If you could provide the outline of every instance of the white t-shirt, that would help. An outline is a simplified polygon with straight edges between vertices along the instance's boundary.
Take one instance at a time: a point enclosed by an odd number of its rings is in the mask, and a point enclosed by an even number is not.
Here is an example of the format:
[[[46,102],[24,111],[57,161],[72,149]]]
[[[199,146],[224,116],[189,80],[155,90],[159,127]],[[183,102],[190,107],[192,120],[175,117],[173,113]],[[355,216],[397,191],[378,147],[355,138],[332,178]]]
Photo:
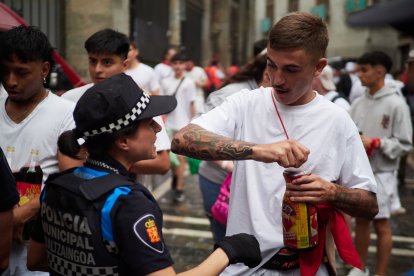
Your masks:
[[[329,181],[335,180],[342,185],[349,188],[358,188],[376,192],[376,183],[366,154],[356,127],[347,112],[339,108],[319,94],[309,103],[301,106],[288,106],[277,103],[280,114],[290,138],[298,141],[310,150],[310,154],[302,169],[307,170]],[[264,163],[251,160],[235,162],[231,190],[228,222],[226,235],[231,235],[242,232],[253,234],[259,241],[264,263],[283,246],[283,241],[281,213],[282,200],[285,190],[285,182],[283,176],[284,168],[275,163]],[[228,97],[223,104],[191,121],[210,131],[233,139],[256,143],[265,144],[285,140],[286,138],[272,101],[271,88],[261,88],[255,90],[239,92]],[[230,265],[222,275],[247,275],[247,271],[251,273],[260,266],[250,270],[242,264]]]
[[[8,94],[7,93],[4,88],[2,84],[0,82],[0,99],[7,97]]]
[[[192,120],[191,109],[191,104],[195,101],[196,97],[196,91],[195,83],[189,78],[185,77],[178,90],[175,96],[177,100],[177,108],[170,113],[166,115],[166,119],[165,123],[167,128],[177,131],[188,124]],[[167,78],[161,81],[161,95],[173,95],[181,80],[182,79],[171,78]]]
[[[203,82],[207,80],[207,76],[203,68],[202,68],[198,66],[194,66],[191,71],[185,73],[187,74],[185,75],[192,79],[195,83],[199,82]],[[205,113],[204,112],[204,102],[205,104],[204,92],[202,88],[196,85],[196,97],[195,106],[197,114]]]
[[[169,150],[170,150],[171,142],[167,133],[165,129],[165,125],[163,121],[161,116],[157,116],[152,119],[155,121],[161,126],[162,130],[156,134],[156,141],[155,143],[156,151]]]
[[[139,87],[148,92],[151,92],[159,89],[160,85],[159,84],[158,78],[154,70],[154,69],[147,65],[142,63],[141,62],[138,66],[132,69],[125,71],[125,75],[126,74],[132,77],[134,81],[138,84]]]
[[[154,120],[158,122],[162,128],[161,131],[156,134],[157,140],[156,138],[155,146],[157,151],[165,150],[169,150],[170,148],[170,141],[167,133],[166,132],[164,124],[161,117],[159,115],[158,117],[154,117]],[[78,101],[85,92],[95,84],[91,83],[68,91],[62,95],[62,97],[73,102],[77,103]]]
[[[39,151],[38,161],[43,171],[43,183],[50,174],[58,172],[57,145],[58,138],[64,131],[73,129],[75,126],[73,119],[73,112],[75,105],[72,103],[55,95],[49,91],[48,96],[21,122],[17,124],[10,119],[5,110],[6,97],[0,100],[0,148],[5,149],[13,146],[15,151],[13,155],[10,166],[13,171],[17,171],[29,163],[32,149]]]
[[[172,68],[168,65],[163,63],[158,63],[154,68],[154,70],[157,75],[159,81],[161,82],[162,80],[166,78],[172,77],[174,76],[174,72]]]
[[[77,103],[83,94],[90,88],[94,85],[93,83],[89,83],[80,87],[69,90],[62,95],[61,97],[66,99],[75,103]]]
[[[324,96],[327,100],[331,101],[342,108],[347,111],[349,111],[350,107],[350,106],[349,102],[345,99],[341,97],[337,97],[339,96],[339,93],[336,91],[328,91]],[[335,101],[332,101],[333,100]]]

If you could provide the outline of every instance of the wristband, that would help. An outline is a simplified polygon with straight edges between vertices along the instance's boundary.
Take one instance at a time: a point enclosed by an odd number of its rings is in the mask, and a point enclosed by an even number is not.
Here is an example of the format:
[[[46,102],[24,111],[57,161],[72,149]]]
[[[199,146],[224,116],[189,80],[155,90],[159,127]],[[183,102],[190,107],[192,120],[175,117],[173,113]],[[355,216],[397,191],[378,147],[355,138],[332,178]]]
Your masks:
[[[373,138],[371,142],[371,147],[375,150],[379,148],[381,144],[381,140],[378,138]]]
[[[381,140],[378,138],[372,138],[369,148],[367,150],[367,155],[370,156],[372,155],[375,150],[379,148],[381,144]]]

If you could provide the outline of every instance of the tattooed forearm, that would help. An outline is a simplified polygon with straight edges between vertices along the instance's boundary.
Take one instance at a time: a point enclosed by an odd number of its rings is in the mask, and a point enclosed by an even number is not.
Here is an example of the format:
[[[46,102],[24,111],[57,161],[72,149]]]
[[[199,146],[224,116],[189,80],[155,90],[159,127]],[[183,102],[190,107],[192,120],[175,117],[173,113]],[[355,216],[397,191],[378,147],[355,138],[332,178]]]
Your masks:
[[[184,155],[203,160],[242,160],[251,159],[253,151],[252,147],[256,144],[233,140],[223,136],[212,133],[194,124],[190,124],[181,130],[174,138],[172,142],[171,149],[174,153]]]
[[[336,196],[336,200],[332,203],[339,209],[340,209],[351,216],[364,218],[369,220],[373,219],[378,212],[378,207],[375,193],[359,189],[348,189],[338,185],[337,186]]]

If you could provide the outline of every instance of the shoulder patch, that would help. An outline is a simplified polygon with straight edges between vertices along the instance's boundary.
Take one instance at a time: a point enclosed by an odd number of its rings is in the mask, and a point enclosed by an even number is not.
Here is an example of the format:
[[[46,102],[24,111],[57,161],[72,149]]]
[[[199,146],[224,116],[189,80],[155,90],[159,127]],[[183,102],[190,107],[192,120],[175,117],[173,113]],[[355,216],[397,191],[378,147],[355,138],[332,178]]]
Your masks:
[[[136,235],[142,243],[151,249],[159,253],[164,253],[164,244],[160,237],[160,233],[158,229],[154,215],[150,214],[146,214],[137,220],[134,225],[134,231]]]

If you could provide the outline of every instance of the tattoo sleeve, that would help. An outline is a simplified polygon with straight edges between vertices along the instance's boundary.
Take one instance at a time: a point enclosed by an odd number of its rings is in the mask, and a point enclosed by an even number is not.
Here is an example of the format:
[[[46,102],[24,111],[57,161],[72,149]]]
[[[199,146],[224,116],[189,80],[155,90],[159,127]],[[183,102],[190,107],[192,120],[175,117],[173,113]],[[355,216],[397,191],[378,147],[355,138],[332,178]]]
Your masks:
[[[194,124],[190,124],[178,132],[173,139],[171,147],[171,150],[175,153],[203,160],[246,160],[252,158],[253,149],[251,148],[256,144],[241,141],[233,140],[230,138],[215,134],[206,130],[199,126]]]
[[[351,189],[340,186],[335,184],[337,187],[337,194],[335,202],[333,202],[334,206],[351,216],[364,218],[369,220],[373,219],[378,212],[378,207],[376,197],[374,193],[360,189]]]

